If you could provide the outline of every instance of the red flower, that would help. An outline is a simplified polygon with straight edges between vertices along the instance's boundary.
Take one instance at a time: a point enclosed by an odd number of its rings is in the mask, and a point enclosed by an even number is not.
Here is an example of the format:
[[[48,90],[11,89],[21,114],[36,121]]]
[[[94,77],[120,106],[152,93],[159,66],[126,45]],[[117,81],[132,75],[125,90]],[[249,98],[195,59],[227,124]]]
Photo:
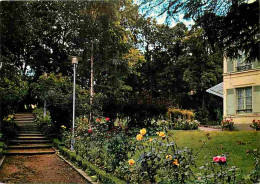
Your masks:
[[[107,121],[109,121],[111,119],[107,117],[107,118],[104,119]]]
[[[91,128],[89,130],[88,128],[88,133],[92,133],[93,132]]]
[[[96,122],[100,122],[101,121],[98,117],[96,120]]]
[[[251,122],[255,123],[256,120],[255,119]]]
[[[219,156],[215,156],[217,157],[213,157],[213,161],[215,162],[219,162],[220,158]]]
[[[220,157],[219,161],[220,159],[220,162],[225,163],[226,161],[226,157],[222,156],[224,157]]]

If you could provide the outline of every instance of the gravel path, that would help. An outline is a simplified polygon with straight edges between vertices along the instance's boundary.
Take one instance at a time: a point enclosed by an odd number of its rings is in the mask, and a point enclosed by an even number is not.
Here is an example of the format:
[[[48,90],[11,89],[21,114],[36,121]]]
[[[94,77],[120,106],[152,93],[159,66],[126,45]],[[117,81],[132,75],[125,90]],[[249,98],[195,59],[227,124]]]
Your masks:
[[[86,183],[86,181],[73,169],[66,163],[57,156],[58,155],[52,154],[54,155],[43,155],[21,156],[11,156],[6,158],[3,165],[0,169],[0,183],[49,183]]]
[[[207,127],[199,127],[199,130],[208,131],[221,131],[223,130],[215,128]]]

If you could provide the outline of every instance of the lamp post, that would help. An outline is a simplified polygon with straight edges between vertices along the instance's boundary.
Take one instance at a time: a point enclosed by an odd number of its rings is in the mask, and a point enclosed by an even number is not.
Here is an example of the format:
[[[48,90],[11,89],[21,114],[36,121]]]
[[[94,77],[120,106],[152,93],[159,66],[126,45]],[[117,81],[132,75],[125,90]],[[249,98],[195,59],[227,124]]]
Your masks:
[[[78,64],[78,59],[75,57],[72,58],[72,62],[74,69],[73,84],[73,116],[72,127],[72,131],[71,146],[71,151],[75,150],[74,149],[75,137],[74,133],[75,117],[75,92],[76,88],[75,90],[76,84],[76,64]]]

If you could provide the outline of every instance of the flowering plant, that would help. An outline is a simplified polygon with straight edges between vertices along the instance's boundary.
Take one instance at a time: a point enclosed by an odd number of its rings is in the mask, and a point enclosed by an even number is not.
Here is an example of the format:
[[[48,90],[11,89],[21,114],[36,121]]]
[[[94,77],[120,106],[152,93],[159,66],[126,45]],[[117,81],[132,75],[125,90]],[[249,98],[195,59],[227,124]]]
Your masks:
[[[255,118],[252,122],[252,125],[249,125],[256,130],[260,130],[260,120],[255,120]]]
[[[10,122],[14,121],[14,115],[11,114],[9,115],[2,120],[6,122]]]
[[[226,164],[226,157],[224,156],[215,156],[214,158],[213,156],[213,161],[218,164]]]
[[[226,130],[230,130],[230,131],[234,129],[234,123],[233,119],[229,118],[231,119],[226,119],[225,117],[224,121],[223,119],[221,125],[222,129]]]
[[[200,122],[196,120],[187,120],[179,119],[175,122],[174,129],[181,130],[191,130],[198,129],[198,127],[200,124]]]

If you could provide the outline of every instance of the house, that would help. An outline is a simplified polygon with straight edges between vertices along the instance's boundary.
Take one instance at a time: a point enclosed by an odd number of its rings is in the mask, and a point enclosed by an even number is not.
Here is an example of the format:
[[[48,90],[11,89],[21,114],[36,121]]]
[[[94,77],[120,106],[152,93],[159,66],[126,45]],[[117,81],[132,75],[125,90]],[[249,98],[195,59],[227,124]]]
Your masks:
[[[245,61],[243,57],[236,59],[230,59],[224,55],[223,62],[223,82],[207,90],[207,92],[223,97],[223,118],[232,118],[237,128],[245,130],[251,130],[250,125],[254,119],[260,120],[260,61],[256,60],[250,63]]]

